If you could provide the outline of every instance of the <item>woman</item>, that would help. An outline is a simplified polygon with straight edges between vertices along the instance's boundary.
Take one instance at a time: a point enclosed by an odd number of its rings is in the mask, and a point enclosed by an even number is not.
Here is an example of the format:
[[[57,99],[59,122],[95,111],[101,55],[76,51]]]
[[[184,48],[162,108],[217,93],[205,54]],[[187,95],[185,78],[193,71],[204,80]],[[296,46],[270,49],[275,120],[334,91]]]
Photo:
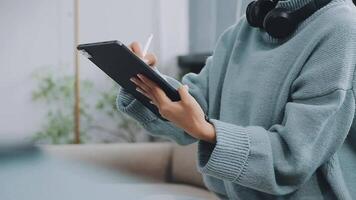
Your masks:
[[[180,144],[185,145],[198,142],[198,169],[202,173],[207,187],[223,199],[356,199],[356,148],[356,137],[351,127],[355,113],[355,83],[354,76],[356,61],[356,12],[351,0],[333,0],[325,3],[325,0],[282,0],[278,2],[260,0],[250,5],[246,17],[224,32],[217,43],[213,56],[208,59],[206,65],[199,74],[189,73],[183,77],[182,82],[186,87],[171,77],[162,75],[178,89],[182,101],[172,102],[156,84],[143,76],[132,78],[139,90],[150,99],[159,108],[160,114],[171,122],[166,122],[160,119],[124,90],[120,90],[117,103],[119,109],[136,119],[146,129],[155,135],[166,136]],[[320,6],[298,23],[295,30],[285,30],[289,27],[268,27],[270,22],[266,14],[283,8],[289,12],[299,13],[307,5]],[[140,56],[142,51],[137,43],[133,43],[131,49]],[[156,61],[152,54],[145,58],[153,66]],[[266,8],[270,3],[274,4],[272,8]],[[205,119],[205,114],[210,118]]]

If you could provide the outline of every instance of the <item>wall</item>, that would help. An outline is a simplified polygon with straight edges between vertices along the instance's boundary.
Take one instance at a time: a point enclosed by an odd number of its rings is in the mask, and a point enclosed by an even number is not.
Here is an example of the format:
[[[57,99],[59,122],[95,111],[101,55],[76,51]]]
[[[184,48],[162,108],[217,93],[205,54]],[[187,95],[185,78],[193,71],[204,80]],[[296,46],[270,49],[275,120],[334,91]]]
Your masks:
[[[56,70],[63,70],[69,73],[73,72],[73,1],[67,0],[13,0],[11,1],[2,1],[0,8],[0,45],[0,89],[1,93],[0,104],[0,133],[23,134],[31,134],[40,128],[44,117],[43,106],[31,103],[31,92],[35,86],[32,75],[35,70],[49,68]],[[159,69],[168,74],[174,74],[176,65],[175,60],[176,55],[188,53],[188,5],[187,0],[176,0],[168,2],[161,0],[105,0],[101,1],[88,0],[81,1],[80,14],[80,43],[117,39],[127,43],[136,40],[144,43],[151,32],[156,35],[151,50],[156,52],[161,61]],[[81,57],[81,77],[94,80],[99,87],[104,89],[111,84],[105,75],[85,59]]]
[[[71,29],[72,29],[70,16],[72,11],[70,6],[66,6],[67,3],[58,0],[54,1],[38,0],[27,1],[15,0],[13,1],[2,1],[0,9],[0,27],[2,27],[0,33],[0,75],[1,73],[0,86],[1,95],[0,104],[0,133],[21,134],[33,132],[40,126],[43,112],[39,106],[31,104],[31,90],[36,86],[32,80],[32,75],[35,70],[41,67],[48,67],[67,66],[71,65],[72,59],[71,43],[72,41]]]
[[[191,53],[196,53],[209,52],[213,51],[217,40],[224,30],[230,26],[236,23],[245,13],[247,5],[253,0],[226,0],[222,1],[216,0],[193,0],[189,2],[189,28],[189,48]]]
[[[237,17],[239,14],[238,4],[239,6],[241,4],[240,0],[226,0],[222,1],[214,0],[196,0],[192,1],[189,1],[190,29],[189,28],[190,46],[190,52],[193,53],[211,52],[214,49],[216,41],[223,31],[228,27],[236,23]]]

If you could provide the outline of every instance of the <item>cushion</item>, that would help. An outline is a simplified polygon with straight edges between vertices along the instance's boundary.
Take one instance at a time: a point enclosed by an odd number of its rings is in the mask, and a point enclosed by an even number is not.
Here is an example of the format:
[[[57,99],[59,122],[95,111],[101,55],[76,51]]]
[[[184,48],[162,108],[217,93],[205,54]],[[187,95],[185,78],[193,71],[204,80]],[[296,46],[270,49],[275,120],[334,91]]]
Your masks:
[[[218,200],[218,198],[212,193],[204,189],[192,186],[183,185],[177,184],[137,184],[133,185],[125,185],[119,186],[120,190],[124,190],[130,193],[130,190],[134,191],[138,194],[137,199],[140,200]]]
[[[197,144],[191,144],[193,145],[186,146],[182,146],[176,145],[173,147],[172,170],[172,176],[173,182],[182,183],[188,184],[200,187],[205,187],[203,182],[202,175],[198,172],[196,162],[197,148]]]
[[[141,177],[150,182],[166,182],[170,175],[170,160],[172,152],[172,143],[140,143],[138,144],[105,144],[83,145],[70,145],[48,146],[44,146],[42,149],[47,153],[54,156],[59,156],[76,161],[88,162],[99,166],[113,170],[116,170],[122,173],[130,174]]]

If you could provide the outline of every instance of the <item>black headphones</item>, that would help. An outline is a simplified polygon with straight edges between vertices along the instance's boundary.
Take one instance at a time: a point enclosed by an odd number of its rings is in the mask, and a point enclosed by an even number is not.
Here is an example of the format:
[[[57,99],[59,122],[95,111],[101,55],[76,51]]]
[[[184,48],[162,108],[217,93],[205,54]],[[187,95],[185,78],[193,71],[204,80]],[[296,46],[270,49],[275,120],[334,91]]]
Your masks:
[[[295,31],[299,23],[303,22],[305,20],[318,10],[326,5],[332,1],[330,0],[313,0],[304,6],[295,11],[291,11],[285,8],[275,8],[279,0],[257,0],[250,3],[247,8],[246,13],[246,17],[248,22],[250,26],[260,28],[265,30],[268,34],[274,38],[281,39],[286,37]]]

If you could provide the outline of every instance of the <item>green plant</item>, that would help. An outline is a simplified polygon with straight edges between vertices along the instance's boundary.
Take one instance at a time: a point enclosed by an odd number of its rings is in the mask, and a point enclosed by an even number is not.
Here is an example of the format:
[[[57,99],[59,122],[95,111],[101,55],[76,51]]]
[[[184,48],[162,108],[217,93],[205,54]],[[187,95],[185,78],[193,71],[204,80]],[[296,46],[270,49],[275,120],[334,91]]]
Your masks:
[[[124,141],[134,143],[132,142],[137,142],[137,138],[140,133],[142,133],[142,127],[135,121],[131,118],[121,112],[118,112],[116,106],[117,91],[117,87],[113,87],[107,91],[101,92],[100,98],[96,104],[96,109],[101,112],[108,116],[112,123],[116,124],[116,130],[110,130],[98,124],[93,128],[111,133],[112,134],[120,137],[120,139]],[[119,135],[117,130],[121,130]]]
[[[74,102],[74,76],[70,75],[65,75],[47,70],[42,70],[34,74],[34,77],[37,82],[37,87],[32,93],[32,98],[34,102],[44,104],[46,109],[46,119],[40,131],[35,134],[34,140],[40,143],[63,144],[70,144],[74,142],[74,116],[73,112]],[[90,137],[88,132],[94,130],[110,134],[118,138],[120,142],[128,142],[132,143],[138,141],[138,137],[144,130],[138,123],[128,116],[116,110],[116,102],[117,88],[116,84],[106,91],[100,92],[96,91],[92,81],[86,80],[80,81],[81,89],[80,107],[81,123],[81,139],[82,143],[90,142]],[[114,128],[103,125],[97,115],[105,115],[105,121],[115,125]],[[100,142],[108,143],[112,141],[103,137]],[[94,102],[88,103],[87,99],[92,99],[100,94]],[[152,137],[148,137],[149,141],[153,141]]]
[[[73,143],[74,135],[73,129],[74,127],[73,111],[74,103],[74,77],[69,75],[60,75],[57,73],[47,70],[42,70],[34,74],[34,77],[38,84],[37,88],[32,93],[32,98],[34,102],[46,104],[47,111],[46,116],[46,121],[41,130],[36,133],[34,138],[37,142],[57,144],[69,143]],[[89,105],[84,98],[81,98],[81,106],[80,111],[82,128],[81,135],[84,142],[87,137],[85,133],[92,119],[88,112]],[[91,91],[93,84],[87,80],[82,80],[81,85],[82,93],[87,93]]]

